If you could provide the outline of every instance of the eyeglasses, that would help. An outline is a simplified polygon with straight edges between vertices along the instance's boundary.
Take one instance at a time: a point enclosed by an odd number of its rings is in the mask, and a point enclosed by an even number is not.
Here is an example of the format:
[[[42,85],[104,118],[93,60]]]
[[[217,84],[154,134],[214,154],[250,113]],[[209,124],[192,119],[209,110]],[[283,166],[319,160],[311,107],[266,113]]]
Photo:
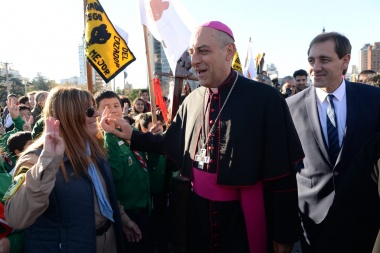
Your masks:
[[[92,106],[89,107],[89,109],[88,107],[85,113],[87,117],[92,118],[95,113],[97,109],[95,105]]]

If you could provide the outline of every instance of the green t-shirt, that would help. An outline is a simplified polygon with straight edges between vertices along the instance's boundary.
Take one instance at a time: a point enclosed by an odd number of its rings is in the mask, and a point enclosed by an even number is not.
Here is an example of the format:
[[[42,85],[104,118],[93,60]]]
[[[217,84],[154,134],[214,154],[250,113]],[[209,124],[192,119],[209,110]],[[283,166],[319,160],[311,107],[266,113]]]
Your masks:
[[[3,155],[3,160],[2,164],[6,171],[9,172],[12,170],[16,163],[16,157],[12,156],[9,152],[8,148],[7,143],[8,140],[11,135],[23,130],[24,120],[20,117],[22,116],[18,116],[16,119],[12,119],[14,123],[14,129],[8,132],[1,136],[0,141],[0,146],[3,151],[6,155]]]

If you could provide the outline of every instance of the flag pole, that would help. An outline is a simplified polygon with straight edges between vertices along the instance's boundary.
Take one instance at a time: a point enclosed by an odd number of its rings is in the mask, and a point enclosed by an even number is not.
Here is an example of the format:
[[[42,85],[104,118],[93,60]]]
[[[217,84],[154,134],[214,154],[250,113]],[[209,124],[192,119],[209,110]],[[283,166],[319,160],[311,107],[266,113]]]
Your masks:
[[[152,120],[152,124],[154,124],[157,122],[156,109],[156,99],[154,94],[153,81],[153,74],[151,61],[149,44],[148,37],[148,28],[144,25],[143,24],[144,36],[145,45],[146,53],[147,65],[148,69],[149,87],[149,92],[151,103]]]
[[[87,87],[89,92],[93,93],[93,86],[92,71],[92,67],[88,61],[86,59],[86,67],[87,83]],[[84,17],[84,29],[86,29],[86,15],[87,0],[85,0],[83,1]],[[84,42],[83,41],[84,47],[86,46]]]
[[[250,36],[249,40],[247,52],[245,61],[244,68],[246,68],[248,63],[249,49],[251,41],[251,37]]]

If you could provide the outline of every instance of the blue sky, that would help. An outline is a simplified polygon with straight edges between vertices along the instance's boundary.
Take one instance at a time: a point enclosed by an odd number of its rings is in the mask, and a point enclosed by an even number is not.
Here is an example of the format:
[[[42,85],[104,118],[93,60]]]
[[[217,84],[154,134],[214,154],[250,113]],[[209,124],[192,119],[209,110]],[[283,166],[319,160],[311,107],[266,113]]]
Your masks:
[[[212,20],[219,20],[230,26],[234,33],[237,47],[242,61],[244,61],[249,39],[252,38],[252,47],[254,54],[261,51],[266,53],[265,64],[274,63],[278,70],[280,77],[291,75],[296,70],[301,68],[308,69],[307,58],[307,51],[310,41],[325,27],[327,31],[336,31],[345,35],[350,39],[352,46],[352,55],[351,64],[359,65],[359,50],[365,44],[380,41],[380,0],[369,0],[355,1],[351,0],[343,1],[322,0],[318,1],[278,0],[257,1],[239,0],[228,1],[212,0],[180,0],[185,9],[192,15],[196,22],[200,24]],[[14,69],[18,69],[23,76],[33,78],[40,72],[48,78],[58,80],[79,75],[78,46],[81,42],[84,27],[83,10],[83,1],[75,0],[58,1],[54,0],[0,0],[1,15],[0,62],[11,62]],[[139,15],[138,0],[99,0],[111,21],[129,33],[129,46],[137,60],[127,67],[128,80],[136,88],[147,87],[146,63],[143,33]],[[117,84],[122,83],[122,74],[116,79]]]

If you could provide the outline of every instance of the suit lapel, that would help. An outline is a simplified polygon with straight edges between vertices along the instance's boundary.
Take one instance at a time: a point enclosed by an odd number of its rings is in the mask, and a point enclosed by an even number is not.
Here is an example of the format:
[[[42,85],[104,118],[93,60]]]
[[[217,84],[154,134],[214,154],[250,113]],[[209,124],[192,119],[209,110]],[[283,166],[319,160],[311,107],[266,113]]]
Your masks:
[[[326,159],[329,160],[329,158],[327,146],[323,133],[319,120],[319,116],[317,106],[315,87],[311,88],[308,95],[305,100],[305,104],[312,131],[313,131],[314,136],[319,147]]]
[[[353,83],[346,81],[346,102],[347,108],[346,125],[343,139],[341,151],[337,159],[337,163],[340,161],[345,154],[345,152],[350,145],[354,133],[353,129],[355,129],[355,126],[358,119],[358,99],[357,92]]]

